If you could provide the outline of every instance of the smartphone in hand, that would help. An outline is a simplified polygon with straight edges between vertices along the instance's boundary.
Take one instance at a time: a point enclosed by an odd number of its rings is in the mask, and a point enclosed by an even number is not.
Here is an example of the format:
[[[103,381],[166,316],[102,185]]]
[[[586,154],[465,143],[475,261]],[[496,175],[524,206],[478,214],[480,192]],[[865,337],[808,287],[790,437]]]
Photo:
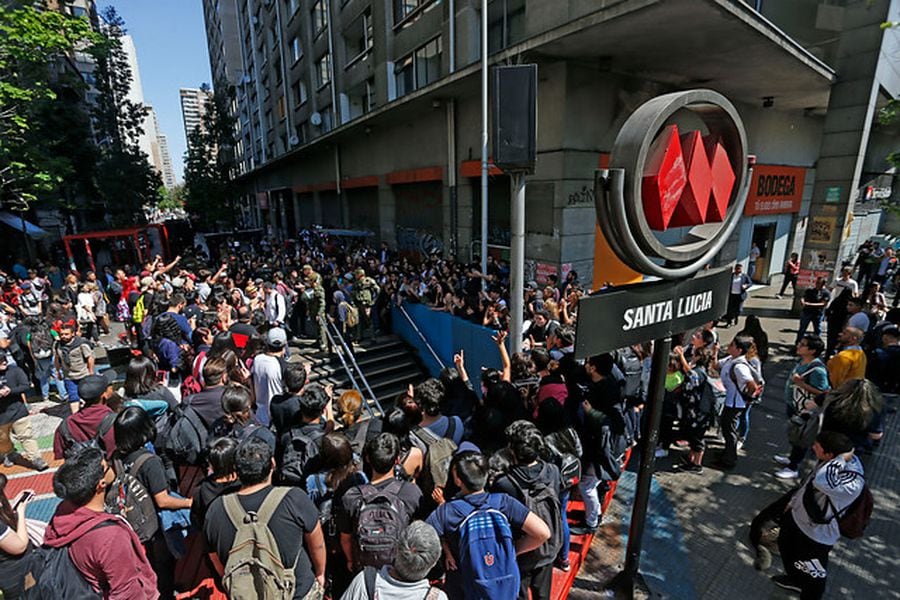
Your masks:
[[[24,490],[16,501],[12,508],[13,511],[16,511],[20,504],[26,503],[30,501],[34,498],[35,494],[32,490]]]

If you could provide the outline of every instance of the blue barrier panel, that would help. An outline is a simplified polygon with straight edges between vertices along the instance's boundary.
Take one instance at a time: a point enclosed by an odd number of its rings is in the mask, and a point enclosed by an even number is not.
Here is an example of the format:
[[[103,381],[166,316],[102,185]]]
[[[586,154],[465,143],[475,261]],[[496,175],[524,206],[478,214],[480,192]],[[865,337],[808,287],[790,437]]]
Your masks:
[[[453,316],[445,312],[434,311],[423,305],[405,303],[404,307],[437,354],[446,366],[453,366],[453,355],[460,350],[464,351],[467,369],[476,391],[480,390],[480,368],[485,367],[501,368],[502,364],[498,350],[492,338],[495,332],[490,329]],[[438,376],[441,368],[415,330],[398,308],[393,307],[393,320],[394,332],[407,343],[415,348],[431,376]]]

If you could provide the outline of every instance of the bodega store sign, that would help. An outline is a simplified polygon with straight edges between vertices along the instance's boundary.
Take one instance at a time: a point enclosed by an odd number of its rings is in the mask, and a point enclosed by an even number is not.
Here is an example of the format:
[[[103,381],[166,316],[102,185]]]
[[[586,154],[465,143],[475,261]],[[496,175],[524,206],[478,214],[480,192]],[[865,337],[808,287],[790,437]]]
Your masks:
[[[592,296],[582,298],[579,303],[579,318],[577,322],[575,353],[578,359],[653,339],[664,338],[721,317],[727,304],[732,277],[732,270],[727,267],[683,280],[636,284],[606,290]]]

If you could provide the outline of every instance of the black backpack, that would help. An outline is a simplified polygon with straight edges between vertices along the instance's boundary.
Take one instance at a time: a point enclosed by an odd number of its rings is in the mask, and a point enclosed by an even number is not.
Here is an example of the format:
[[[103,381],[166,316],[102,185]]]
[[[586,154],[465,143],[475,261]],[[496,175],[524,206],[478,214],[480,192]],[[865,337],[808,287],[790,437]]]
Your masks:
[[[561,522],[562,516],[558,491],[544,484],[545,477],[552,467],[545,462],[539,480],[534,487],[528,487],[516,477],[514,468],[507,475],[508,479],[516,489],[518,498],[532,512],[542,519],[549,527],[551,534],[549,539],[536,549],[517,557],[517,561],[522,571],[549,564],[555,560],[563,543]]]
[[[117,459],[113,462],[116,478],[106,492],[105,503],[106,512],[120,515],[126,519],[139,538],[142,543],[149,541],[159,529],[159,522],[153,498],[149,491],[135,475],[148,460],[156,455],[146,451],[137,458],[130,468],[126,468],[121,460]]]
[[[198,412],[189,405],[182,410],[180,415],[175,416],[165,441],[165,449],[169,456],[178,464],[198,465],[203,462],[209,436],[208,427]]]
[[[309,434],[304,433],[300,427],[292,427],[285,435],[285,441],[281,458],[281,482],[290,485],[301,486],[305,485],[308,465],[311,459],[319,454],[321,439],[324,435],[324,430],[317,428]]]
[[[30,341],[32,354],[37,359],[44,359],[52,357],[53,353],[53,339],[49,329],[43,322],[32,328]]]
[[[639,405],[644,402],[642,381],[643,365],[641,360],[631,348],[627,347],[616,351],[615,356],[615,361],[622,373],[624,377],[622,388],[622,395],[628,404],[633,405]]]
[[[100,594],[96,593],[71,560],[69,553],[69,545],[55,548],[43,546],[35,550],[31,557],[31,574],[35,581],[34,585],[26,591],[25,598],[29,600],[96,600],[104,597]],[[94,526],[91,530],[116,524],[111,520],[106,520]]]
[[[359,551],[357,558],[359,565],[378,567],[392,564],[396,550],[395,545],[400,534],[409,523],[410,511],[398,495],[404,483],[393,478],[386,487],[380,490],[370,483],[359,486],[362,498],[362,503],[356,521],[356,540]]]
[[[573,429],[569,429],[549,434],[545,439],[549,460],[559,468],[562,482],[566,489],[570,489],[576,485],[582,476],[581,460],[580,458],[583,453],[581,442],[577,434]]]
[[[107,432],[113,427],[117,413],[111,412],[103,417],[94,436],[88,440],[82,442],[78,442],[73,438],[68,425],[68,419],[63,419],[57,428],[63,441],[64,454],[69,454],[74,449],[79,449],[88,446],[93,446],[106,451],[111,450],[106,448],[103,439]]]

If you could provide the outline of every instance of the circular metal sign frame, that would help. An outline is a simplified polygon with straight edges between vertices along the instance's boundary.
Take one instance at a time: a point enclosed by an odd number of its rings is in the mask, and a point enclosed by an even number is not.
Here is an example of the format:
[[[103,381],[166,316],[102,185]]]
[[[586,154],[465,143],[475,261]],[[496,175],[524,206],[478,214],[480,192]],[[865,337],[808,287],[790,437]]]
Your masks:
[[[643,104],[626,121],[616,138],[610,161],[610,172],[620,170],[624,177],[617,182],[613,177],[614,189],[598,198],[597,208],[601,227],[612,249],[628,266],[642,273],[668,279],[684,278],[702,269],[721,249],[738,224],[744,208],[748,175],[747,142],[743,124],[734,106],[722,95],[712,90],[700,89],[672,93],[657,97]],[[650,148],[673,114],[683,110],[689,111],[701,120],[710,135],[718,139],[725,150],[732,169],[736,176],[724,221],[717,224],[704,224],[697,227],[707,233],[695,242],[672,247],[662,244],[649,225],[643,208],[642,189],[645,165]]]

